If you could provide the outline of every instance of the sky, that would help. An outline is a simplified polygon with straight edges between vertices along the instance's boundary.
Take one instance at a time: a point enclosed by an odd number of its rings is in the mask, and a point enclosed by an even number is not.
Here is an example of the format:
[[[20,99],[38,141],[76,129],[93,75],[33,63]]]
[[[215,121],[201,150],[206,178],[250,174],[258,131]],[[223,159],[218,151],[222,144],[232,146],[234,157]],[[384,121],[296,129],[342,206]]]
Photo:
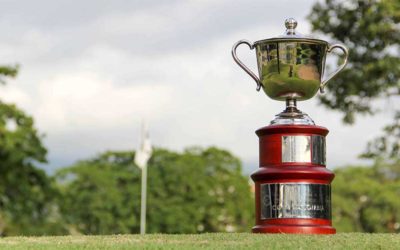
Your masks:
[[[305,0],[257,1],[198,0],[176,1],[124,1],[120,0],[108,1],[49,1],[2,1],[3,12],[0,18],[0,64],[20,64],[20,75],[0,88],[0,99],[15,103],[35,119],[36,128],[45,136],[43,140],[48,150],[49,163],[42,166],[49,172],[108,150],[133,150],[138,147],[141,122],[144,118],[149,125],[150,135],[153,145],[179,151],[190,146],[216,146],[229,150],[243,161],[245,172],[253,172],[258,166],[258,139],[254,132],[258,128],[268,125],[275,115],[284,109],[284,103],[271,100],[263,92],[256,92],[254,81],[235,64],[230,54],[233,43],[241,39],[255,41],[280,35],[284,32],[284,20],[290,16],[298,20],[297,30],[304,34],[312,33],[306,18],[314,1]],[[318,125],[325,126],[330,130],[327,140],[327,162],[329,168],[362,163],[357,157],[365,148],[366,142],[379,135],[382,127],[391,120],[392,103],[388,101],[376,102],[384,111],[374,117],[358,117],[356,124],[352,126],[342,125],[340,113],[325,109],[316,99],[298,103],[299,108],[310,115]],[[255,52],[244,46],[237,50],[240,57],[251,69],[256,69]]]

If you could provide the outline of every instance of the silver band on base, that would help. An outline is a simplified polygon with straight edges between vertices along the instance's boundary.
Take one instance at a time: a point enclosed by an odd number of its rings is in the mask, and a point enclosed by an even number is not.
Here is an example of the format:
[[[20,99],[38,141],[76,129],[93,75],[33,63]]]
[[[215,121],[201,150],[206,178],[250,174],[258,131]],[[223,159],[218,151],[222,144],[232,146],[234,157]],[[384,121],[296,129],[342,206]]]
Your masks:
[[[266,184],[261,184],[260,189],[261,219],[292,218],[317,218],[331,220],[331,188],[329,184],[316,184],[294,183],[268,183]]]

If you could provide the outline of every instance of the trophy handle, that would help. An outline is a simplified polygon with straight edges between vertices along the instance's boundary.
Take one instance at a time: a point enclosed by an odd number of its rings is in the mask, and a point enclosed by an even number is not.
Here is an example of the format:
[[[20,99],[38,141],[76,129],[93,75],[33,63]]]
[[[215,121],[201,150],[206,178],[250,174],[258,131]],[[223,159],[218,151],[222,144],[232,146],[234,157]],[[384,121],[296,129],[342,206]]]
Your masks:
[[[249,41],[245,40],[241,40],[239,41],[233,45],[232,50],[232,55],[235,62],[248,74],[256,81],[257,85],[257,86],[256,90],[259,91],[260,90],[262,85],[260,80],[258,76],[251,71],[248,67],[241,62],[237,56],[236,51],[237,47],[242,44],[246,44],[251,50],[254,49],[254,44]]]
[[[327,50],[328,53],[332,52],[335,48],[341,49],[343,52],[345,57],[344,62],[340,65],[338,69],[328,76],[325,80],[321,82],[320,87],[320,92],[323,93],[324,93],[324,89],[328,81],[329,81],[337,74],[341,71],[342,71],[345,66],[346,66],[348,59],[348,54],[349,56],[348,50],[344,45],[338,44],[329,45],[329,46]]]

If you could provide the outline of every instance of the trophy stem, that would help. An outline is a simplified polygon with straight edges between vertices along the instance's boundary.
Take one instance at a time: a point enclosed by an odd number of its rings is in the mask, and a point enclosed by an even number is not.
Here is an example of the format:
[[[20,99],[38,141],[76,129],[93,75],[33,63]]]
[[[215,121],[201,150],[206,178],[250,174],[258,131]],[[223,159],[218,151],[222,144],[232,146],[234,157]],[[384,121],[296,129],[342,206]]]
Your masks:
[[[292,99],[288,98],[287,100],[286,98],[286,108],[284,112],[287,113],[296,113],[300,112],[297,108],[297,101],[296,99]]]
[[[296,124],[311,125],[315,125],[314,121],[305,113],[304,113],[298,109],[297,108],[297,100],[294,98],[287,98],[286,101],[286,106],[285,110],[277,115],[275,119],[270,123],[273,124],[281,124],[279,125],[288,124]]]
[[[304,113],[297,109],[297,100],[293,98],[289,98],[287,99],[286,100],[286,109],[277,116],[291,118],[301,118],[304,114]]]

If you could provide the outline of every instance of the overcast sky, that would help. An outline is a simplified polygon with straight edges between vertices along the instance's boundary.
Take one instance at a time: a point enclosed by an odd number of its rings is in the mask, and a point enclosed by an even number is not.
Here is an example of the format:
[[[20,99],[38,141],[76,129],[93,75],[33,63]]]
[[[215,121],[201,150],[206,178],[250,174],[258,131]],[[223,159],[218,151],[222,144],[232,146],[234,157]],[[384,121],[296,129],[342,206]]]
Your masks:
[[[207,146],[212,145],[228,149],[243,160],[247,172],[256,170],[258,162],[258,141],[254,131],[270,122],[284,107],[284,103],[271,100],[263,92],[255,92],[255,82],[233,62],[230,53],[233,43],[243,38],[254,41],[280,35],[284,32],[284,21],[288,16],[298,19],[298,30],[305,34],[310,34],[310,27],[305,18],[312,6],[312,1],[307,0],[295,1],[222,1],[211,0],[175,1],[50,1],[2,1],[2,13],[0,17],[0,64],[21,64],[21,70],[17,79],[8,81],[7,86],[1,87],[0,96],[3,100],[13,102],[33,116],[40,132],[46,135],[44,141],[49,151],[49,164],[44,167],[51,172],[55,168],[68,165],[79,159],[91,157],[106,150],[131,150],[137,147],[141,121],[144,117],[149,123],[151,139],[154,145],[176,150],[195,145]],[[341,122],[341,114],[324,109],[314,100],[299,103],[299,108],[309,114],[318,125],[327,126],[330,131],[328,138],[328,167],[333,167],[358,163],[357,156],[364,149],[366,142],[379,134],[382,126],[390,120],[390,103],[384,102],[382,106],[388,110],[377,116],[358,119],[354,126],[344,126]],[[244,46],[238,50],[240,57],[255,70],[255,53]]]

